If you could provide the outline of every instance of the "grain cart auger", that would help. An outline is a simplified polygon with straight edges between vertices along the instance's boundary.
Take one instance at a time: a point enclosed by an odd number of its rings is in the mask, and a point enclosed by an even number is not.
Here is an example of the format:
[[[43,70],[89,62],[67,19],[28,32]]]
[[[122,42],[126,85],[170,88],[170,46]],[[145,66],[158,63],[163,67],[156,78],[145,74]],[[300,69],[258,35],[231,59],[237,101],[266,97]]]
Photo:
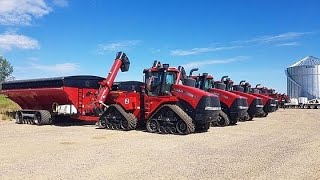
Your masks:
[[[246,118],[246,120],[251,120],[256,116],[258,116],[263,113],[263,104],[262,99],[249,93],[249,91],[244,91],[244,89],[241,85],[246,81],[242,81],[241,80],[240,85],[234,85],[234,80],[233,82],[230,78],[226,77],[224,80],[224,83],[229,87],[233,87],[230,89],[230,92],[234,93],[247,98],[247,100],[249,107],[247,111],[248,115]]]
[[[97,115],[101,116],[103,112],[103,108],[106,108],[107,106],[105,103],[107,96],[112,89],[113,84],[119,70],[123,72],[129,71],[130,63],[129,59],[124,52],[118,52],[116,56],[115,62],[114,62],[106,79],[101,82],[99,82],[100,86],[99,91],[97,97],[91,106],[89,106],[89,111],[93,111]]]
[[[248,108],[247,102],[247,98],[232,93],[225,90],[225,86],[223,83],[223,85],[219,82],[214,83],[213,78],[212,76],[208,75],[208,73],[203,73],[202,75],[194,76],[192,74],[193,72],[198,70],[198,68],[195,68],[190,71],[189,76],[184,76],[183,81],[183,83],[187,85],[196,87],[202,90],[206,91],[210,93],[218,96],[220,101],[221,106],[221,110],[219,114],[219,117],[217,122],[213,123],[213,125],[224,126],[231,124],[235,124],[246,116],[246,112]],[[195,83],[191,83],[190,79],[194,79]],[[215,87],[212,85],[216,85]],[[180,68],[183,69],[183,67]]]

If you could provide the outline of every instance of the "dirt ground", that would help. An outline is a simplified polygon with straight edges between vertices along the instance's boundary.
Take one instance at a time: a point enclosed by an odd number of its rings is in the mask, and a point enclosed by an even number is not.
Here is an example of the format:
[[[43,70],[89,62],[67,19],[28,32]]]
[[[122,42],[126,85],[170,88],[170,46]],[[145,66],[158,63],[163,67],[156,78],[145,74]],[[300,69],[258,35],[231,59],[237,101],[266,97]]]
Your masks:
[[[15,124],[11,121],[0,121],[0,179],[320,179],[320,110],[303,110],[281,109],[265,118],[257,118],[250,122],[241,122],[235,126],[210,128],[209,132],[182,136],[153,134],[141,131],[133,131],[127,132],[97,129],[93,125],[77,126],[40,126]]]

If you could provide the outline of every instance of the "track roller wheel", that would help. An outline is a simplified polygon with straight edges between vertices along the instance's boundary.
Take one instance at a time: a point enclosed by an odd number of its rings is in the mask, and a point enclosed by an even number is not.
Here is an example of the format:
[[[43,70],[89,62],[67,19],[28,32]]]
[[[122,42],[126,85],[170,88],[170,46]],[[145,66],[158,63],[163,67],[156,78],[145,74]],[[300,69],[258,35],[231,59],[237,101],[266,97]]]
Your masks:
[[[176,130],[177,128],[178,133],[182,134],[186,134],[187,132],[187,125],[184,121],[180,120],[179,120],[176,125]]]
[[[246,120],[248,121],[252,121],[254,117],[254,115],[249,115],[248,119]]]
[[[98,122],[98,127],[101,128],[109,128],[109,123],[106,117],[102,117]]]
[[[146,126],[147,130],[152,133],[154,133],[158,131],[159,129],[159,123],[155,120],[151,119],[147,121]]]
[[[217,122],[216,122],[212,125],[222,126],[220,127],[227,126],[230,124],[230,120],[226,113],[225,114],[222,110],[221,112],[220,110],[219,115]]]

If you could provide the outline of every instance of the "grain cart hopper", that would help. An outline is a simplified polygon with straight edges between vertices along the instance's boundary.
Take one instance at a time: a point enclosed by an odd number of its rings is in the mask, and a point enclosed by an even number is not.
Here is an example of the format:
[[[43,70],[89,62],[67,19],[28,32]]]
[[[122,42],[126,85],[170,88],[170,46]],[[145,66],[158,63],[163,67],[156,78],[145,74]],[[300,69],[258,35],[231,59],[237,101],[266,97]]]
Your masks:
[[[55,117],[64,116],[86,121],[97,121],[99,117],[95,111],[102,106],[97,102],[103,101],[103,97],[98,96],[98,99],[92,97],[98,94],[99,89],[106,92],[112,84],[119,69],[123,72],[128,71],[130,63],[128,58],[126,58],[125,53],[118,53],[107,79],[95,76],[71,76],[39,79],[27,80],[21,80],[4,82],[2,85],[2,92],[9,98],[18,104],[23,109],[16,112],[16,123],[20,124],[23,123],[27,123],[40,125],[47,124],[52,124]],[[102,88],[101,89],[101,84],[108,84]]]

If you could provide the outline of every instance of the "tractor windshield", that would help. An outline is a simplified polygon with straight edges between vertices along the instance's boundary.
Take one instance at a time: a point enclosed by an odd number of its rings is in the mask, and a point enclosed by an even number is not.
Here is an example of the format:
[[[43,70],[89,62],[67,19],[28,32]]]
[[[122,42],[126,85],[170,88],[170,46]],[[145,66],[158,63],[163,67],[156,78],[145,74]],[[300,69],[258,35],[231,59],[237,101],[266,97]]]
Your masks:
[[[244,86],[244,92],[247,93],[251,92],[251,87],[249,86]]]
[[[177,73],[175,72],[161,70],[157,71],[147,72],[145,75],[145,80],[146,88],[148,91],[150,96],[151,95],[159,95],[164,93],[162,92],[170,92],[171,90],[171,85],[175,84],[177,75]]]
[[[204,90],[207,90],[212,88],[213,83],[213,79],[207,79],[205,82],[204,86]]]

